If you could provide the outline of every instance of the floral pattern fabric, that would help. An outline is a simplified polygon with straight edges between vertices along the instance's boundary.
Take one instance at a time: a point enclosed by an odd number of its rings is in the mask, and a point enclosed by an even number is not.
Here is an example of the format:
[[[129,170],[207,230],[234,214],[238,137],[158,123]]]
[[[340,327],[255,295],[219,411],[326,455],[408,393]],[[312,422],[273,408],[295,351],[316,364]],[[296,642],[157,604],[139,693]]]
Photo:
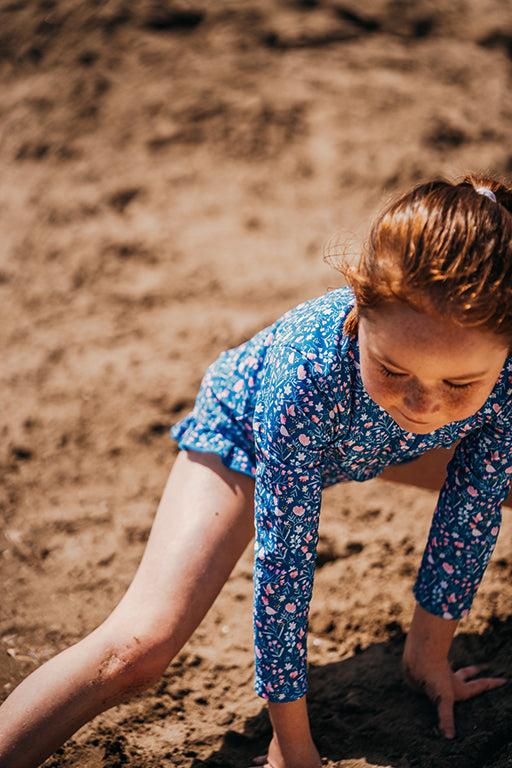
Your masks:
[[[445,426],[425,436],[405,431],[367,396],[360,377],[358,339],[343,334],[343,322],[355,299],[346,287],[300,305],[241,346],[223,353],[207,371],[193,411],[173,428],[172,433],[182,448],[216,452],[230,468],[255,476],[255,524],[254,609],[256,692],[272,701],[293,701],[304,695],[307,687],[307,628],[314,573],[322,488],[348,480],[362,481],[376,476],[389,465],[408,461],[436,447],[458,444],[439,498],[415,588],[416,599],[427,610],[445,618],[458,618],[467,614],[495,544],[501,522],[501,505],[508,492],[512,468],[512,358],[508,358],[488,400],[474,416]]]

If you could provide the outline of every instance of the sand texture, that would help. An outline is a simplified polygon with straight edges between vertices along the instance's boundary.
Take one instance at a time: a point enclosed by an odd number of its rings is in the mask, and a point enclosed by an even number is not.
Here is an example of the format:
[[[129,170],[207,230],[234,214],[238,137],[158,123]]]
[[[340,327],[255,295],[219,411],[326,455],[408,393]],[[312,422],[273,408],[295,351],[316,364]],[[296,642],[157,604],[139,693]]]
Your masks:
[[[512,8],[501,0],[346,0],[207,0],[175,1],[15,0],[0,3],[0,191],[1,505],[0,696],[4,696],[35,667],[98,625],[115,606],[135,572],[176,448],[167,431],[190,408],[205,367],[226,347],[234,346],[296,304],[340,284],[340,276],[322,261],[322,245],[340,229],[355,252],[371,217],[384,198],[420,180],[442,174],[455,178],[468,169],[512,174]],[[327,768],[504,768],[512,762],[512,685],[456,707],[457,737],[451,744],[439,739],[433,707],[403,684],[399,660],[413,608],[412,590],[437,494],[376,480],[338,487],[325,494],[316,583],[310,623],[310,709],[314,736]],[[251,551],[247,552],[201,627],[155,688],[91,722],[45,763],[46,768],[155,768],[244,767],[266,748],[270,731],[263,703],[253,692]],[[498,546],[469,618],[462,625],[453,648],[454,664],[488,660],[492,673],[512,676],[512,562],[510,514],[507,510]]]

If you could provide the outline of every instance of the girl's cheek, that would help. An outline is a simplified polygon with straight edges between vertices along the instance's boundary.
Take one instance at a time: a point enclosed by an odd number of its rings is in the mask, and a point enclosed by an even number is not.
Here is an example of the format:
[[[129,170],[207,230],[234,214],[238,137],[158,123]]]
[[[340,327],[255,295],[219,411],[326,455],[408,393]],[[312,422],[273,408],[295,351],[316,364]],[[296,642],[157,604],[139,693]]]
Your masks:
[[[471,415],[480,409],[484,404],[489,394],[487,390],[483,391],[482,390],[476,391],[472,388],[449,390],[445,395],[446,408],[459,418],[465,418]]]
[[[399,382],[390,378],[380,377],[370,377],[366,382],[363,378],[363,383],[369,396],[378,404],[384,407],[397,401],[402,397],[402,393],[403,385]]]

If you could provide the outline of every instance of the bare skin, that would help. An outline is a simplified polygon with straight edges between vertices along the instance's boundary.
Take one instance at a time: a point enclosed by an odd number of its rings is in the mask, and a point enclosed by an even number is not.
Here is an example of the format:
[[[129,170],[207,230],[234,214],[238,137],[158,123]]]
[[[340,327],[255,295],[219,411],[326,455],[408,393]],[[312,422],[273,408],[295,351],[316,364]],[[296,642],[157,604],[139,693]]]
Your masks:
[[[256,758],[251,768],[311,768],[320,768],[321,760],[311,736],[305,696],[296,701],[288,703],[269,703],[269,714],[273,727],[274,733],[267,755]]]
[[[370,397],[379,405],[405,430],[419,434],[426,434],[453,421],[462,420],[477,412],[491,393],[509,352],[508,346],[502,338],[475,328],[458,326],[447,319],[429,316],[397,302],[390,302],[379,307],[359,320],[359,338],[361,374],[365,388]]]

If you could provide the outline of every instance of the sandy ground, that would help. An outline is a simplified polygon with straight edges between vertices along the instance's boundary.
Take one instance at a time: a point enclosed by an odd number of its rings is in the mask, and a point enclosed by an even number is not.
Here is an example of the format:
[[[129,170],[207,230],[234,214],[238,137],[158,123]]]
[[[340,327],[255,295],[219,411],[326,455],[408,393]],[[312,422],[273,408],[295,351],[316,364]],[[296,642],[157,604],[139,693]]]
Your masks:
[[[1,509],[0,695],[4,696],[32,669],[97,625],[117,603],[135,571],[163,485],[177,452],[167,428],[190,408],[204,368],[222,349],[237,344],[295,304],[339,284],[341,278],[321,261],[322,244],[341,229],[356,249],[370,217],[383,198],[423,178],[444,174],[454,178],[468,169],[512,174],[512,9],[500,0],[373,0],[130,2],[123,0],[4,0],[0,5],[0,183]],[[503,768],[512,762],[512,686],[457,707],[458,738],[449,744],[438,739],[432,707],[403,686],[399,659],[413,607],[412,589],[436,494],[377,480],[335,488],[325,495],[310,639],[312,728],[326,766],[355,766]],[[245,766],[265,749],[270,730],[263,704],[252,691],[251,602],[251,552],[247,552],[206,620],[155,689],[91,722],[45,764],[48,768]],[[492,672],[512,676],[511,520],[507,511],[500,541],[470,616],[461,627],[453,649],[454,663],[489,660]]]

